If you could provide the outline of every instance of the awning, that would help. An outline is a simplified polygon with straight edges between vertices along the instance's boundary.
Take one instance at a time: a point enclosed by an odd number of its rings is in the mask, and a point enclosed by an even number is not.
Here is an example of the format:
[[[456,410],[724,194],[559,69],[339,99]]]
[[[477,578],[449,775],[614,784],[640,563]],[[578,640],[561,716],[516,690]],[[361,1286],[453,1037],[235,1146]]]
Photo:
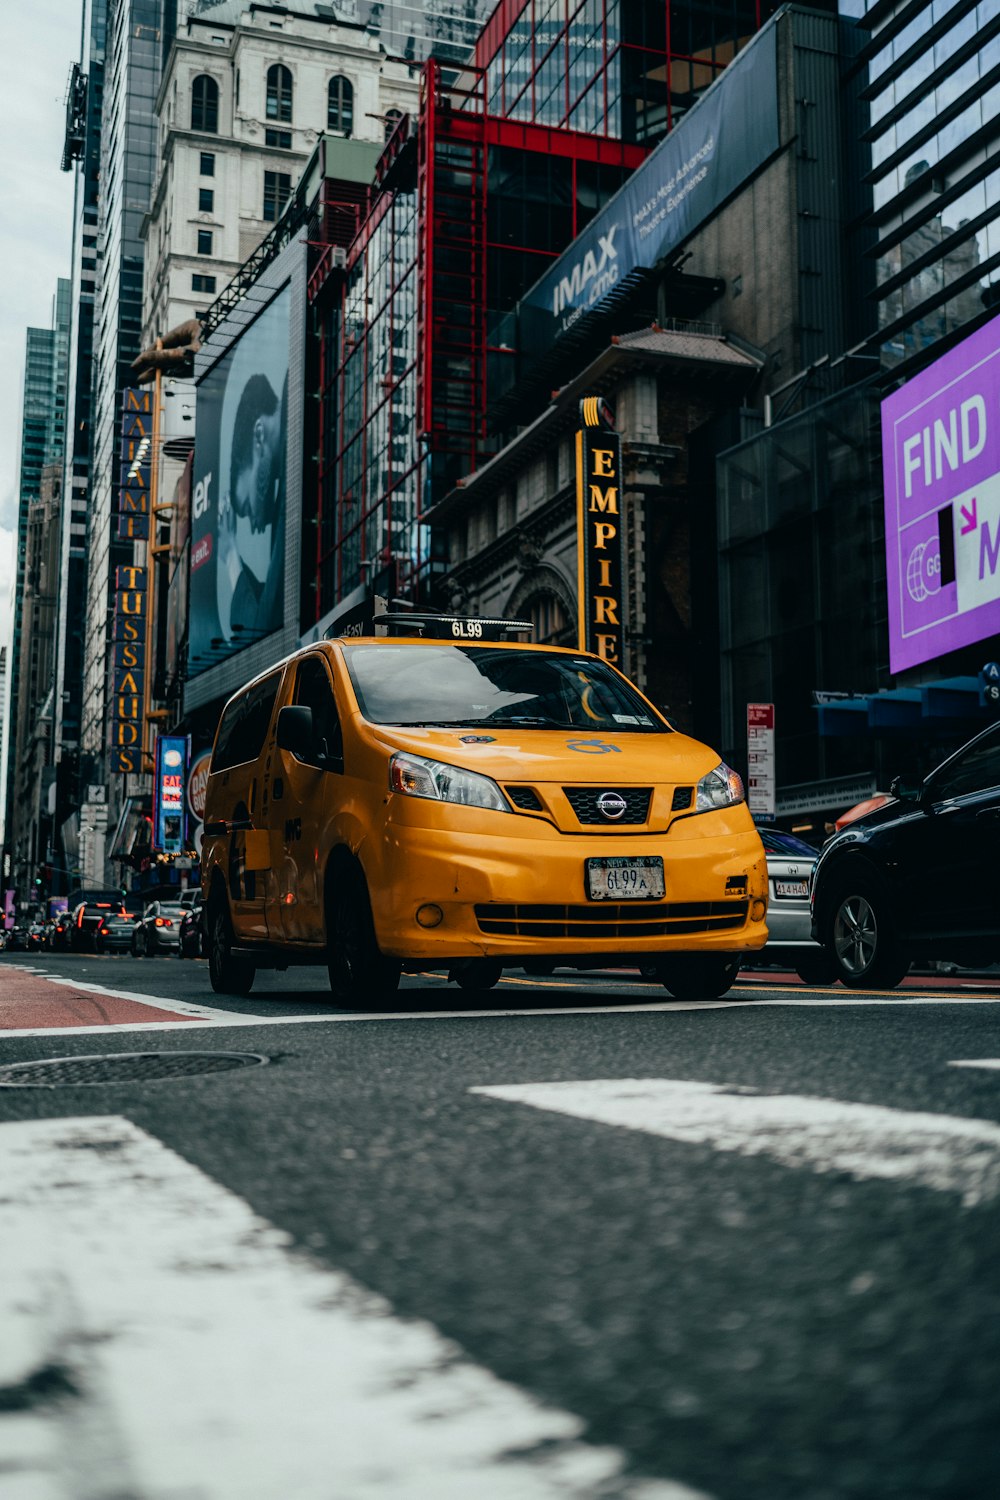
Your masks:
[[[978,725],[987,723],[992,716],[982,702],[979,679],[975,677],[956,677],[913,687],[892,689],[869,695],[858,695],[821,703],[816,706],[819,734],[824,737],[861,735],[921,731],[952,731],[964,722],[973,730]]]

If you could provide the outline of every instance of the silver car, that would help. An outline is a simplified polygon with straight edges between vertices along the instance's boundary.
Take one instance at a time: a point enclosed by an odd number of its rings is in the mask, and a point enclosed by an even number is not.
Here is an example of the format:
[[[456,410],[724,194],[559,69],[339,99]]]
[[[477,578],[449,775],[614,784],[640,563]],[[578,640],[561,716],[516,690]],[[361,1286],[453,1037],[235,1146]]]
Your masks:
[[[831,985],[836,977],[836,969],[826,952],[811,936],[810,888],[819,852],[815,848],[792,834],[777,828],[763,827],[758,829],[764,846],[767,862],[769,893],[767,920],[769,939],[761,953],[753,956],[753,962],[773,963],[793,969],[805,983],[813,985]]]

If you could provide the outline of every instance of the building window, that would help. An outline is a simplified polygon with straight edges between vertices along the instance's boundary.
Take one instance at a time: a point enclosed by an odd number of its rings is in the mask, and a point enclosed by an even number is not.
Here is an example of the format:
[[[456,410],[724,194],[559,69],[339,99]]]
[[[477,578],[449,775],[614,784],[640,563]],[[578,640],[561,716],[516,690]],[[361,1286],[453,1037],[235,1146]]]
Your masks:
[[[209,75],[198,75],[192,82],[191,129],[213,133],[218,133],[218,107],[219,93],[218,84]]]
[[[276,64],[268,69],[266,77],[266,119],[291,123],[292,117],[292,76],[290,70],[282,64]]]
[[[212,213],[214,210],[214,191],[211,189],[201,188],[199,191],[199,199],[198,208],[200,213]]]
[[[396,127],[396,125],[402,117],[402,111],[396,108],[391,108],[386,112],[385,119],[385,140],[388,141]]]
[[[279,218],[287,203],[291,190],[291,179],[290,174],[265,171],[264,176],[263,208],[262,216],[265,221],[274,221]]]
[[[203,230],[199,229],[197,233],[197,254],[210,256],[213,252],[213,232],[209,230]]]
[[[200,175],[205,176],[214,177],[215,173],[215,154],[211,152],[200,152]]]
[[[268,127],[265,131],[265,144],[268,147],[288,150],[292,149],[292,135],[290,131],[279,130]]]
[[[350,138],[353,124],[353,87],[348,79],[339,75],[329,79],[328,90],[328,128]]]
[[[192,273],[192,290],[196,292],[205,292],[214,293],[216,290],[216,277],[196,273]]]

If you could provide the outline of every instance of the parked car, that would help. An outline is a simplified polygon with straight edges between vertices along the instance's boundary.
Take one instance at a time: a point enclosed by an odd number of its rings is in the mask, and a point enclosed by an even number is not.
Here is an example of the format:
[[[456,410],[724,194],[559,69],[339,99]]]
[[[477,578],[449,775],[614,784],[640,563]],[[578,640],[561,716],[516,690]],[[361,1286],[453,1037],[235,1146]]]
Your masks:
[[[968,967],[1000,962],[1000,903],[996,890],[996,859],[1000,838],[1000,724],[996,723],[975,737],[915,786],[898,777],[892,784],[893,801],[837,832],[822,850],[814,875],[812,896],[813,934],[831,956],[839,978],[849,987],[895,987],[915,959],[953,962]]]
[[[184,910],[178,902],[154,901],[147,906],[142,916],[133,928],[130,944],[132,955],[153,957],[160,953],[172,953],[178,948],[180,920]]]
[[[116,900],[97,900],[80,902],[73,911],[69,929],[69,949],[74,952],[96,952],[96,938],[98,930],[107,915],[120,909],[120,897]]]
[[[811,934],[810,886],[820,851],[785,830],[769,827],[758,827],[767,861],[769,896],[767,920],[769,937],[764,949],[752,958],[754,963],[776,964],[793,969],[806,984],[831,985],[838,976],[830,956]]]
[[[95,946],[98,954],[130,951],[135,920],[123,906],[119,910],[108,913],[104,918],[95,935]]]
[[[191,905],[186,905],[180,920],[178,952],[180,958],[190,958],[205,957],[207,953],[203,921],[204,911],[200,891]]]
[[[8,931],[6,949],[11,952],[27,952],[27,937],[26,928],[16,925]]]

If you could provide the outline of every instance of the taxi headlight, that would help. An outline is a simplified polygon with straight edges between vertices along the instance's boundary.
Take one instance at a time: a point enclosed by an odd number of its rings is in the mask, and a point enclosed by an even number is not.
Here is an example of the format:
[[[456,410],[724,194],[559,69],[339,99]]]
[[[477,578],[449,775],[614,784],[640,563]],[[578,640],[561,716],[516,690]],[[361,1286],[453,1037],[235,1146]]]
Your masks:
[[[392,791],[408,795],[504,812],[510,811],[495,781],[482,775],[408,753],[398,752],[391,757],[389,769],[389,784]]]
[[[701,778],[697,785],[695,811],[700,812],[731,806],[746,800],[742,780],[738,773],[722,761],[718,766]]]

